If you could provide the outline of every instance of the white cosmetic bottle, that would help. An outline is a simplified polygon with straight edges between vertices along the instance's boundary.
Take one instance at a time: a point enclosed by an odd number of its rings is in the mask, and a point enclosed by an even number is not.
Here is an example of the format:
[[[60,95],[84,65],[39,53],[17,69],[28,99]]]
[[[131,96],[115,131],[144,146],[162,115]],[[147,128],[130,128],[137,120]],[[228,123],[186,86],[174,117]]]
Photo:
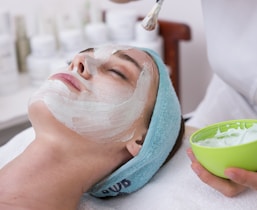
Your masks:
[[[45,34],[43,35],[38,35],[31,38],[31,53],[27,58],[27,65],[29,74],[30,82],[32,86],[39,86],[47,79],[51,72],[50,67],[52,60],[56,53],[56,45],[54,36]]]
[[[82,21],[79,15],[75,12],[67,11],[69,12],[65,12],[62,14],[60,13],[57,20],[59,44],[60,50],[60,54],[65,60],[69,61],[79,52],[83,50],[88,47],[88,44],[85,38],[85,36],[83,30]]]
[[[11,32],[11,18],[9,13],[7,12],[0,12],[0,75],[1,73],[0,80],[0,96],[3,95],[7,95],[13,93],[18,89],[19,85],[17,64],[15,48],[14,36]]]
[[[89,16],[90,22],[89,22],[84,26],[84,30],[86,38],[90,44],[90,45],[95,46],[97,46],[103,44],[108,44],[109,40],[108,27],[103,21],[103,17],[101,9],[98,1],[92,1],[89,10]]]
[[[51,73],[50,67],[53,60],[57,55],[57,47],[56,38],[54,35],[54,25],[53,21],[54,20],[49,17],[41,17],[38,24],[39,29],[38,29],[37,33],[30,37],[31,54],[27,57],[27,64],[30,81],[31,85],[34,86],[40,86],[48,77]]]

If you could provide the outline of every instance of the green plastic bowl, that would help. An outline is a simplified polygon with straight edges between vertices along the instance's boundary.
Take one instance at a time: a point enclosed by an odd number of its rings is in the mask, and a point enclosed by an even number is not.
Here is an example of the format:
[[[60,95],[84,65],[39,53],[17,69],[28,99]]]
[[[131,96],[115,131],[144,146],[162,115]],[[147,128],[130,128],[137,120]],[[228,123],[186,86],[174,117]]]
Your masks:
[[[219,141],[222,139],[226,141],[229,137],[225,137],[229,135],[234,135],[231,131],[236,130],[248,130],[255,125],[257,126],[257,120],[248,119],[244,120],[235,120],[227,121],[211,125],[199,130],[192,134],[190,138],[190,142],[191,146],[196,158],[207,170],[216,175],[220,177],[227,178],[224,174],[224,169],[231,167],[236,167],[245,169],[251,171],[257,171],[257,131],[256,134],[256,140],[246,143],[236,145],[219,147],[211,146],[199,145],[199,141],[205,141],[206,139],[215,138],[217,132],[223,136],[215,140]],[[255,133],[253,136],[255,140]]]

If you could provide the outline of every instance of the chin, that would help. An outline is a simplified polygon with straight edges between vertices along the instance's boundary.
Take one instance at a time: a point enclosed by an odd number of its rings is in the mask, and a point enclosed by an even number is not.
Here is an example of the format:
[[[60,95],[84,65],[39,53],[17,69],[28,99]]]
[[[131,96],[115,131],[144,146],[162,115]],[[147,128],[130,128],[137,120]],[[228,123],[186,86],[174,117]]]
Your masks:
[[[35,101],[28,106],[28,113],[29,119],[31,123],[33,126],[34,128],[34,125],[38,125],[48,123],[52,121],[53,120],[55,120],[53,116],[47,107],[44,102],[39,100],[40,101]]]

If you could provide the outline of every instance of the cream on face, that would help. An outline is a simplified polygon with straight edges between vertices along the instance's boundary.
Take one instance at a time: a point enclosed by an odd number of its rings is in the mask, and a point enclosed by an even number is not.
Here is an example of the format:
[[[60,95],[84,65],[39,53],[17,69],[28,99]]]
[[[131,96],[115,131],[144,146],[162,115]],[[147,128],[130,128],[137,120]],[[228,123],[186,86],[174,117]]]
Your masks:
[[[30,105],[38,101],[43,101],[56,119],[72,130],[83,136],[88,137],[92,140],[99,142],[118,141],[127,141],[133,137],[135,129],[131,129],[136,120],[140,118],[144,111],[146,105],[154,70],[152,66],[146,62],[144,63],[136,83],[136,87],[132,88],[126,85],[121,84],[117,86],[112,80],[108,80],[104,83],[97,83],[97,78],[101,79],[100,66],[108,63],[110,58],[115,52],[128,50],[130,48],[124,47],[119,48],[110,46],[95,50],[93,56],[86,55],[85,65],[90,73],[93,79],[85,79],[78,73],[76,68],[71,71],[65,70],[61,72],[72,76],[80,81],[87,89],[78,93],[70,90],[64,82],[57,80],[47,80],[43,86],[39,89],[31,99]]]

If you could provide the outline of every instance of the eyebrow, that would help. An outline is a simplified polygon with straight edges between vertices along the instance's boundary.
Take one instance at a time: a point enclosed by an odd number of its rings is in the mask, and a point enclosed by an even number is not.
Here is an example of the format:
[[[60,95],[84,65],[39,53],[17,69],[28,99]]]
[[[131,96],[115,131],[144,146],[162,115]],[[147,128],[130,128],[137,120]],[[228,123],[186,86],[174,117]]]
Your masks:
[[[130,62],[135,65],[138,70],[141,71],[142,69],[142,68],[138,62],[137,60],[136,60],[132,57],[121,51],[118,51],[113,54],[114,55],[122,59]],[[86,49],[81,51],[80,53],[90,52],[94,52],[95,48],[88,48]]]
[[[94,48],[88,48],[79,52],[80,53],[89,52],[93,52],[94,50]]]
[[[138,62],[137,60],[136,60],[132,57],[123,52],[119,51],[115,52],[114,55],[115,55],[122,59],[130,62],[136,66],[139,71],[143,70],[142,69],[142,68]]]

